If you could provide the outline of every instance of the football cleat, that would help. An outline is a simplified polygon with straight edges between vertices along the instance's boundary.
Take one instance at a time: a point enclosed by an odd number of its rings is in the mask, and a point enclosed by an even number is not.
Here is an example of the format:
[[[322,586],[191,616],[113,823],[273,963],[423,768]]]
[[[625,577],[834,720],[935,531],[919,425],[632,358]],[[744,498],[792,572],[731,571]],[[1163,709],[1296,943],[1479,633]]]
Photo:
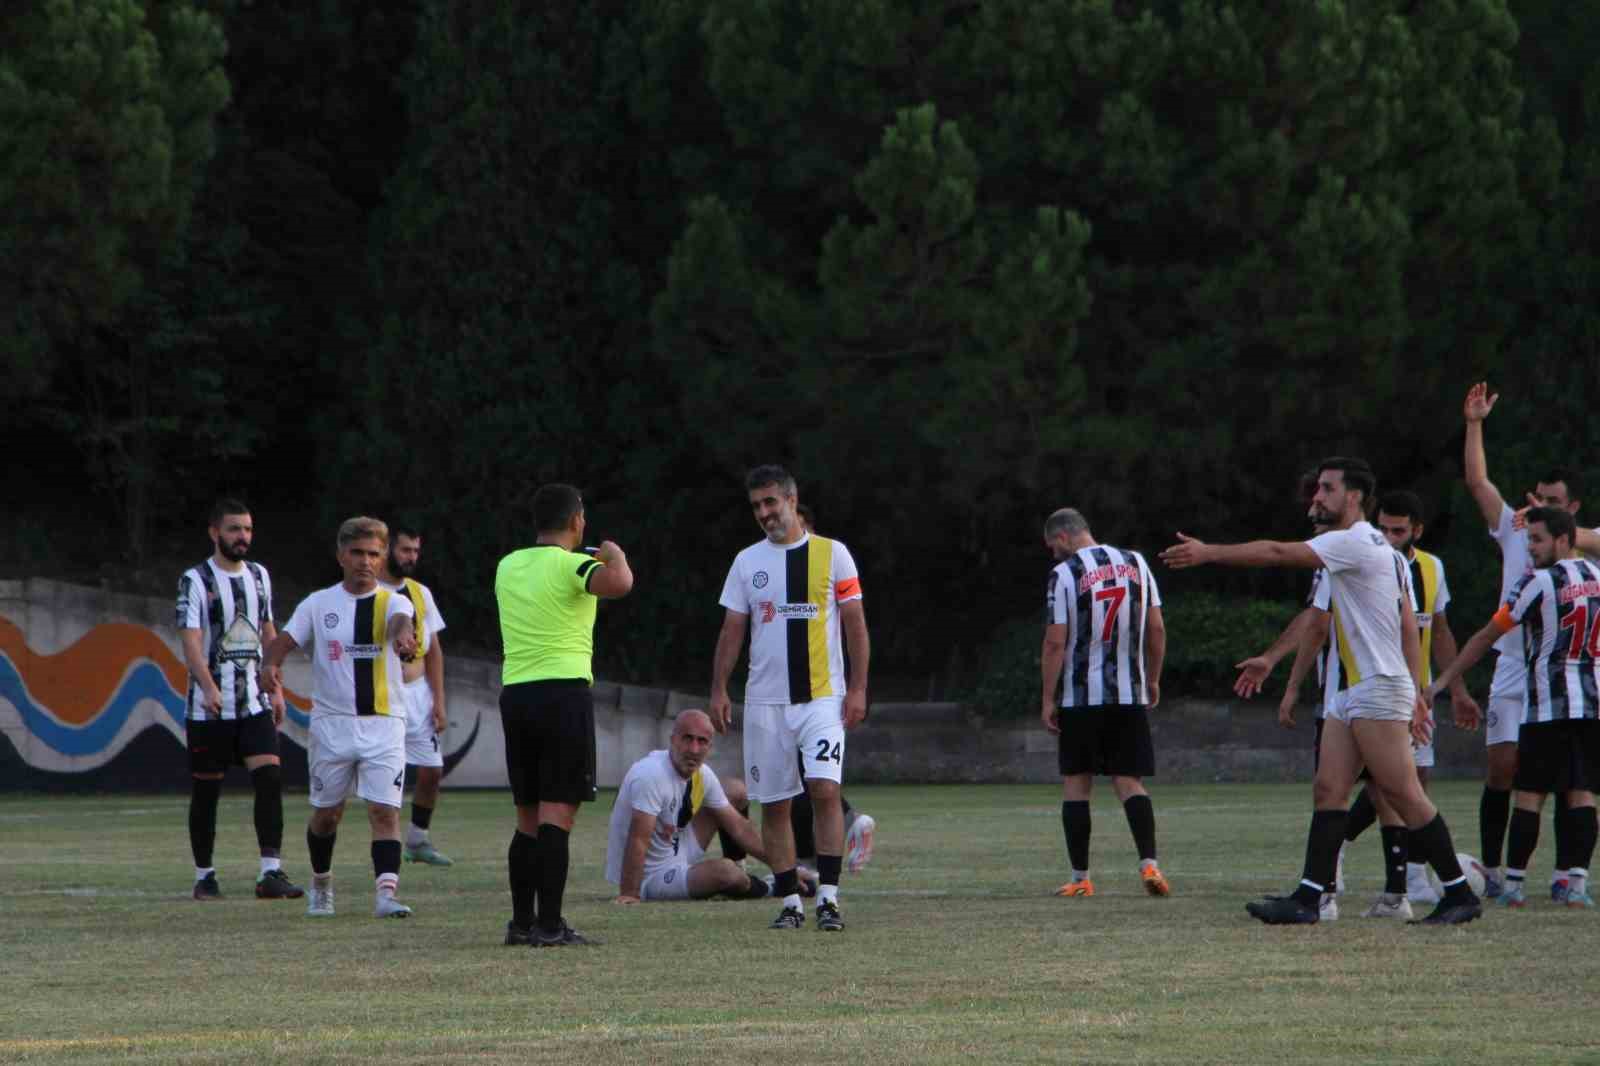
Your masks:
[[[1059,887],[1053,894],[1059,897],[1092,897],[1095,893],[1094,887],[1091,880],[1085,879],[1069,882]]]
[[[533,947],[595,946],[603,945],[604,941],[596,937],[588,936],[573,928],[562,918],[558,929],[553,932],[545,930],[540,926],[533,931]]]
[[[1506,889],[1506,877],[1501,869],[1485,869],[1485,890],[1483,894],[1485,899],[1498,899]]]
[[[1336,895],[1332,893],[1324,893],[1321,897],[1319,908],[1319,920],[1324,922],[1338,920],[1339,912]]]
[[[1564,878],[1560,878],[1553,881],[1550,886],[1550,898],[1553,903],[1560,904],[1566,901],[1568,885],[1568,881]]]
[[[797,930],[803,927],[805,920],[804,912],[800,908],[785,907],[775,919],[770,923],[769,928],[777,930]]]
[[[1306,924],[1317,924],[1319,920],[1319,911],[1305,906],[1292,897],[1271,897],[1256,901],[1252,901],[1246,904],[1247,912],[1253,917],[1269,925]]]
[[[335,913],[334,904],[334,894],[331,881],[325,884],[319,885],[314,877],[308,897],[308,904],[306,913],[307,917],[333,917]]]
[[[376,894],[374,910],[374,917],[381,918],[406,918],[412,914],[411,908],[397,900],[391,893],[384,892]]]
[[[1483,912],[1479,898],[1467,891],[1463,898],[1453,901],[1448,897],[1440,902],[1430,914],[1421,919],[1410,921],[1406,924],[1441,925],[1451,925],[1464,924],[1480,917]]]
[[[208,873],[206,876],[196,881],[193,886],[193,899],[205,901],[222,899],[222,895],[214,873]]]
[[[1141,877],[1144,888],[1148,895],[1156,897],[1165,897],[1171,894],[1170,885],[1154,862],[1144,865],[1141,871]]]
[[[297,899],[303,897],[304,889],[292,883],[281,869],[276,869],[259,876],[255,886],[255,894],[258,899]]]
[[[1504,907],[1521,909],[1526,906],[1525,887],[1523,882],[1508,880],[1505,884],[1497,898]]]
[[[534,943],[535,935],[533,929],[520,927],[513,921],[507,921],[503,943],[507,946],[530,946]]]
[[[1596,907],[1595,901],[1586,887],[1582,892],[1573,892],[1569,891],[1565,899],[1565,906],[1572,909],[1584,909]]]
[[[859,813],[846,834],[846,855],[847,869],[852,873],[858,873],[872,860],[874,844],[875,820],[869,815]]]
[[[453,866],[453,861],[436,849],[430,841],[423,841],[415,846],[407,846],[404,851],[404,857],[406,861],[444,867]]]
[[[1410,899],[1405,895],[1384,893],[1379,895],[1369,909],[1364,912],[1363,917],[1401,919],[1408,921],[1412,920],[1414,914]]]
[[[824,901],[816,907],[816,923],[818,931],[842,931],[844,927],[842,916],[836,903],[832,901]]]

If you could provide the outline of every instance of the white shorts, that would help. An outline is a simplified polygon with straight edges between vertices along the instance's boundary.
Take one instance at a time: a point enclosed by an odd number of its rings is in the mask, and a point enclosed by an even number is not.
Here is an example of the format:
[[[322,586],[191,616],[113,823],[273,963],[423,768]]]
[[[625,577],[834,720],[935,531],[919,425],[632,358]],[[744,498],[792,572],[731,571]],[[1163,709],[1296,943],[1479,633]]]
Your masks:
[[[322,808],[337,806],[346,799],[353,786],[355,794],[368,802],[398,808],[402,805],[405,758],[405,724],[399,716],[378,716],[321,715],[313,717],[309,733],[310,804]]]
[[[425,676],[404,685],[403,689],[407,702],[407,724],[405,740],[405,760],[408,765],[427,767],[442,767],[444,763],[438,736],[434,729],[432,718],[434,702],[431,689]]]
[[[745,704],[743,740],[749,799],[764,803],[789,799],[803,791],[800,763],[804,763],[804,779],[824,779],[841,783],[846,734],[842,719],[842,697],[821,697],[803,704]]]
[[[689,898],[689,869],[705,856],[692,830],[684,831],[680,839],[680,853],[670,861],[645,871],[640,890],[640,900],[644,902],[685,900]]]
[[[1519,655],[1500,653],[1495,666],[1488,703],[1485,709],[1486,745],[1517,743],[1525,707],[1526,663]]]
[[[1379,675],[1362,681],[1344,691],[1334,709],[1326,717],[1349,723],[1359,719],[1373,721],[1411,721],[1416,693],[1415,685],[1409,677],[1401,678]]]
[[[1413,744],[1414,762],[1417,768],[1432,768],[1435,764],[1435,756],[1434,745],[1431,739],[1428,744],[1422,745]]]

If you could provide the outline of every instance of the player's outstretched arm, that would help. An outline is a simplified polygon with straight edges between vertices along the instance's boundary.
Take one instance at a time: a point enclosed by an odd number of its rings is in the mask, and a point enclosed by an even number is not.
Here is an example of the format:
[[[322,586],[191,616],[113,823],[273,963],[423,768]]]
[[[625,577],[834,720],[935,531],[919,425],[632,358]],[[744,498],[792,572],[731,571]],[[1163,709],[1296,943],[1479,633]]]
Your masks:
[[[1041,719],[1045,728],[1052,734],[1059,734],[1059,708],[1056,703],[1056,693],[1061,677],[1064,660],[1067,628],[1065,624],[1052,623],[1046,626],[1041,651]]]
[[[1464,463],[1464,482],[1491,531],[1498,526],[1505,502],[1497,487],[1489,480],[1483,437],[1483,423],[1498,399],[1498,394],[1489,394],[1486,383],[1480,382],[1470,388],[1465,399],[1463,411],[1465,424]]]
[[[1458,657],[1459,649],[1445,610],[1434,613],[1431,625],[1434,666],[1442,674]],[[1461,676],[1457,675],[1447,686],[1450,694],[1453,718],[1457,726],[1466,729],[1475,729],[1482,718],[1481,708],[1469,693]]]
[[[727,688],[728,682],[743,646],[748,624],[748,615],[726,608],[714,653],[713,672],[708,712],[714,728],[719,733],[726,733],[731,723],[732,707]]]
[[[1241,672],[1234,684],[1234,691],[1242,698],[1251,698],[1259,693],[1266,679],[1287,654],[1298,647],[1304,629],[1310,622],[1314,607],[1306,607],[1293,618],[1265,652],[1234,664]]]
[[[639,902],[643,876],[644,864],[649,838],[655,827],[656,815],[634,809],[629,825],[628,837],[625,844],[618,893],[614,901],[619,904],[634,904]]]
[[[1492,621],[1471,637],[1449,664],[1442,669],[1429,688],[1430,699],[1457,682],[1463,674],[1479,661],[1504,631],[1496,621]]]
[[[1591,530],[1580,526],[1575,533],[1574,546],[1580,552],[1592,558],[1600,558],[1600,529]]]
[[[1238,544],[1215,545],[1206,543],[1178,532],[1179,543],[1160,552],[1160,558],[1171,568],[1180,569],[1204,565],[1222,565],[1245,568],[1290,567],[1317,569],[1324,565],[1320,557],[1304,542],[1281,542],[1261,540]]]

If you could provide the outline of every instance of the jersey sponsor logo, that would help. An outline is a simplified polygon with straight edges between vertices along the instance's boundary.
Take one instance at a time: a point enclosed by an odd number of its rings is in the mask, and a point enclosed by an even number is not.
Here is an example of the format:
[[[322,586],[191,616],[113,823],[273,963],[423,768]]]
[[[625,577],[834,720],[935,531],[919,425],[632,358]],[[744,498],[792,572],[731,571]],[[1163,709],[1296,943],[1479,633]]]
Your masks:
[[[753,781],[760,782],[760,776],[759,767],[753,764],[750,768],[750,776]]]
[[[768,623],[781,619],[785,620],[796,619],[811,621],[816,620],[820,615],[820,607],[815,603],[781,604],[770,601],[761,601],[758,605],[762,623]]]
[[[219,642],[219,660],[226,662],[260,661],[261,657],[261,642],[259,632],[245,617],[236,617],[222,636]]]
[[[753,575],[752,584],[756,589],[761,589],[766,587],[769,581],[769,576],[766,571],[758,571]]]
[[[332,612],[325,614],[323,621],[325,628],[330,629],[336,628],[339,622],[339,617],[337,613]]]
[[[343,654],[343,646],[341,642],[335,639],[330,639],[327,643],[329,662],[336,662],[341,661]]]
[[[1137,584],[1140,579],[1138,567],[1134,564],[1120,563],[1104,565],[1088,571],[1078,580],[1077,590],[1080,595],[1089,591],[1094,585],[1107,581],[1118,579],[1125,579]]]

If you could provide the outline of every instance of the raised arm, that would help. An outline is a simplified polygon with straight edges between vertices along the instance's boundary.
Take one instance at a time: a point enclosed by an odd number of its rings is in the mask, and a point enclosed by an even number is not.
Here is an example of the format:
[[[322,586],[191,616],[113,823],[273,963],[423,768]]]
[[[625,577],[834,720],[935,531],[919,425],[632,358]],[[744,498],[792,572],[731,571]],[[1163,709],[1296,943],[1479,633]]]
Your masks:
[[[1483,423],[1498,399],[1498,394],[1488,394],[1486,383],[1480,382],[1470,388],[1466,397],[1463,410],[1465,423],[1464,476],[1466,487],[1476,503],[1484,520],[1491,530],[1498,526],[1505,503],[1500,491],[1488,478],[1483,436]]]
[[[588,590],[597,597],[607,599],[621,598],[629,593],[633,587],[634,577],[625,555],[620,547],[610,540],[602,542],[594,558],[605,565],[593,569],[587,584]]]

